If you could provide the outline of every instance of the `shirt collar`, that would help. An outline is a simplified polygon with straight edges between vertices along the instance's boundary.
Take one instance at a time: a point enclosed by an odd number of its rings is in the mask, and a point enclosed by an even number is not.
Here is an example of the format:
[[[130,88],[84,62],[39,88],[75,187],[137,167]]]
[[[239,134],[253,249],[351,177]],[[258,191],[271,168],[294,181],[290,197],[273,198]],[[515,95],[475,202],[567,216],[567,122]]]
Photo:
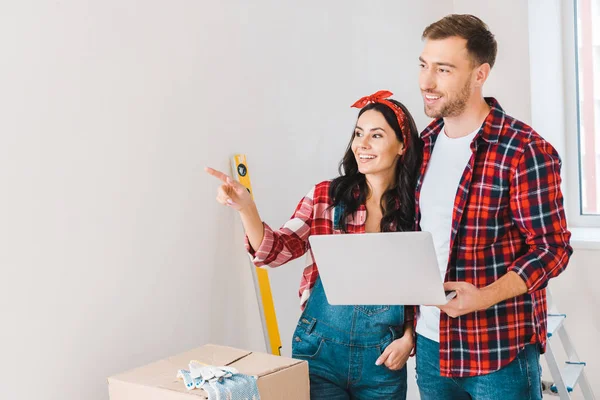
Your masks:
[[[490,111],[482,125],[483,129],[476,135],[476,138],[480,137],[484,140],[490,143],[497,143],[503,127],[506,116],[505,112],[495,98],[491,97],[486,97],[485,100],[490,107]],[[434,120],[425,128],[421,134],[422,139],[424,140],[432,136],[440,133],[444,125],[443,118],[438,118]]]

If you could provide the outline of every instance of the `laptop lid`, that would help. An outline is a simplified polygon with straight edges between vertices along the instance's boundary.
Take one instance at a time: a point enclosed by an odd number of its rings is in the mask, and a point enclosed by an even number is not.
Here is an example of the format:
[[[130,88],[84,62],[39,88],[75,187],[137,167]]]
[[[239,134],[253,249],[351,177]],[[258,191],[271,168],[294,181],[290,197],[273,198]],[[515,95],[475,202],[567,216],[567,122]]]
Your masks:
[[[432,237],[429,232],[386,232],[380,233],[322,235],[309,236],[309,241],[314,259],[317,265],[328,302],[332,305],[441,305],[447,302],[439,269]]]

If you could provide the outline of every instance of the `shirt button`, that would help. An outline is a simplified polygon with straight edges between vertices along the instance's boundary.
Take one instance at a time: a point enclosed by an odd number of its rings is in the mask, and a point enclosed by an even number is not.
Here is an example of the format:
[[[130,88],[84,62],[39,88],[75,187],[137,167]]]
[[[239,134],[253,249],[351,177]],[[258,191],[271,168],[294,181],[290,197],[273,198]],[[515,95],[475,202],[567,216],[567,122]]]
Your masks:
[[[297,342],[301,342],[301,340],[297,335],[295,338],[296,343]]]

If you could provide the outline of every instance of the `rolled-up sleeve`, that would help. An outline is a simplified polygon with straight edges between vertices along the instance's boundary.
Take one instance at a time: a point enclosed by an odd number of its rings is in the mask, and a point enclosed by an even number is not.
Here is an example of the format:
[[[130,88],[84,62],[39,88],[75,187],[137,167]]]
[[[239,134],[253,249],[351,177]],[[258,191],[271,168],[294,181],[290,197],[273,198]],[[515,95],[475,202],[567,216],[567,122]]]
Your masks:
[[[542,139],[537,139],[528,144],[520,158],[511,183],[510,204],[514,222],[525,239],[528,251],[512,263],[508,270],[516,272],[525,282],[529,293],[546,287],[550,278],[558,276],[566,267],[573,250],[569,243],[570,238],[563,206],[563,198],[560,186],[561,182],[560,172],[561,164],[559,156],[553,147]]]
[[[313,205],[314,187],[298,204],[294,213],[290,219],[278,230],[273,230],[268,224],[264,223],[264,236],[259,249],[253,249],[250,244],[246,236],[245,243],[246,249],[251,257],[253,263],[257,266],[277,267],[303,255],[308,251],[308,239],[310,235],[311,227],[313,216]]]

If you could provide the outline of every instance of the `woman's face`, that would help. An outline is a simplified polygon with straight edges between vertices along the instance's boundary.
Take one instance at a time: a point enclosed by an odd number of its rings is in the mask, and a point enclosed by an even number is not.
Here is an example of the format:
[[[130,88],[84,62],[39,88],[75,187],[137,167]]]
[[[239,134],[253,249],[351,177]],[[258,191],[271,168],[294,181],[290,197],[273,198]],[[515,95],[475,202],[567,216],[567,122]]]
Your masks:
[[[404,146],[398,139],[393,129],[387,122],[384,116],[378,111],[371,109],[363,113],[359,118],[357,122],[351,147],[358,165],[359,172],[367,176],[380,176],[384,178],[394,179],[396,163],[398,159],[404,150]]]

